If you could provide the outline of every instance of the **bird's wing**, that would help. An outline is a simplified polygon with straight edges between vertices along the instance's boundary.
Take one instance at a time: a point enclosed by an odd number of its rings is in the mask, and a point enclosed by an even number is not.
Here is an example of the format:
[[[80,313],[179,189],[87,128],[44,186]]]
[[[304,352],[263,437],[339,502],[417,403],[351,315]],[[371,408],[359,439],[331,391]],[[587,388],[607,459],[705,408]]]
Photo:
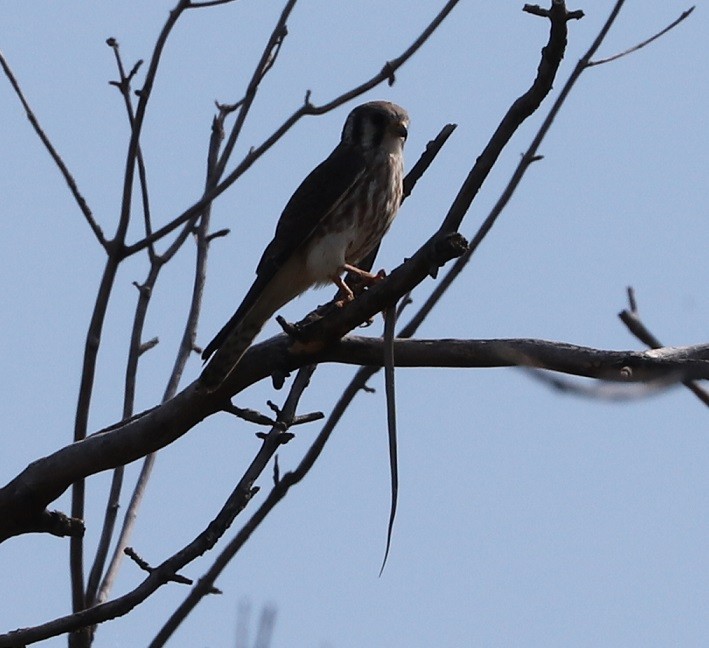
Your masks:
[[[203,351],[202,358],[206,361],[221,345],[241,319],[251,310],[265,287],[292,254],[309,240],[322,220],[345,199],[365,171],[365,160],[359,151],[340,143],[329,157],[314,169],[299,186],[287,204],[278,222],[274,237],[267,247],[257,267],[257,277],[235,313]]]
[[[353,147],[339,144],[328,158],[319,165],[308,175],[295,192],[287,204],[279,220],[274,237],[264,252],[257,268],[257,275],[264,275],[270,278],[298,248],[308,241],[318,226],[348,195],[365,171],[365,160],[361,153]]]

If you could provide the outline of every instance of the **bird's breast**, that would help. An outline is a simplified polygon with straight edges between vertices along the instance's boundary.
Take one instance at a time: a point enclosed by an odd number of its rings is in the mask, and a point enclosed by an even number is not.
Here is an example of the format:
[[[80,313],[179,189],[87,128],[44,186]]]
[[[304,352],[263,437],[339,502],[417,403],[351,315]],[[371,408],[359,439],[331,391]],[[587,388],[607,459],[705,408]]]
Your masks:
[[[325,284],[341,273],[345,263],[356,265],[379,243],[391,225],[401,203],[402,191],[403,163],[400,156],[387,155],[375,160],[339,204],[334,207],[321,222],[312,237],[307,252],[307,268],[313,283]]]

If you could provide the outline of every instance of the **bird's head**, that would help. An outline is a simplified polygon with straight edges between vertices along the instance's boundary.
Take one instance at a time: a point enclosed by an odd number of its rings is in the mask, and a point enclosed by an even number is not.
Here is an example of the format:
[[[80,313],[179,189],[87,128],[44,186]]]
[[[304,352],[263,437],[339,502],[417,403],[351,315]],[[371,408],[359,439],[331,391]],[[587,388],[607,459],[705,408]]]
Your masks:
[[[393,154],[401,154],[408,132],[409,118],[407,112],[402,108],[394,103],[383,101],[373,101],[356,107],[350,113],[343,128],[342,137],[342,143],[357,147],[364,152],[385,152]]]

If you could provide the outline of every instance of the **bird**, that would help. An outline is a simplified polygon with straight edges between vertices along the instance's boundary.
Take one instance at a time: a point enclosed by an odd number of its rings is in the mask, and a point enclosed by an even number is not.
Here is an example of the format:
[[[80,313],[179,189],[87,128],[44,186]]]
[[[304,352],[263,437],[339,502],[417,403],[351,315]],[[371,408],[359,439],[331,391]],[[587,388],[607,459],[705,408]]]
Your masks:
[[[356,106],[346,118],[339,143],[328,157],[305,178],[287,203],[278,221],[274,237],[265,249],[256,269],[256,278],[234,314],[201,353],[206,364],[199,378],[200,386],[211,392],[217,390],[235,369],[244,354],[264,325],[276,311],[311,287],[334,283],[339,289],[340,305],[355,297],[341,276],[345,271],[355,274],[372,283],[378,276],[359,268],[357,264],[376,248],[394,220],[402,200],[404,167],[403,148],[408,134],[409,116],[402,107],[387,101],[373,101]]]

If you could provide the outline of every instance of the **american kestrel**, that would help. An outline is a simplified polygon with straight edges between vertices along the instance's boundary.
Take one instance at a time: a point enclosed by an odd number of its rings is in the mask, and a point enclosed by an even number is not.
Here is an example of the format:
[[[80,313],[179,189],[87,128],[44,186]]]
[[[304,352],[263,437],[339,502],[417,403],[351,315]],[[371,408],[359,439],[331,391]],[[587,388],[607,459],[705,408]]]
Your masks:
[[[334,283],[347,301],[354,297],[341,275],[347,270],[371,280],[374,276],[356,267],[379,243],[391,225],[402,200],[403,148],[410,118],[402,107],[386,101],[373,101],[354,108],[347,117],[339,144],[329,156],[309,174],[291,197],[279,219],[274,237],[267,247],[257,267],[256,279],[233,316],[203,351],[202,358],[210,361],[200,376],[200,383],[209,391],[215,391],[231,373],[267,320],[281,307],[311,287]]]

